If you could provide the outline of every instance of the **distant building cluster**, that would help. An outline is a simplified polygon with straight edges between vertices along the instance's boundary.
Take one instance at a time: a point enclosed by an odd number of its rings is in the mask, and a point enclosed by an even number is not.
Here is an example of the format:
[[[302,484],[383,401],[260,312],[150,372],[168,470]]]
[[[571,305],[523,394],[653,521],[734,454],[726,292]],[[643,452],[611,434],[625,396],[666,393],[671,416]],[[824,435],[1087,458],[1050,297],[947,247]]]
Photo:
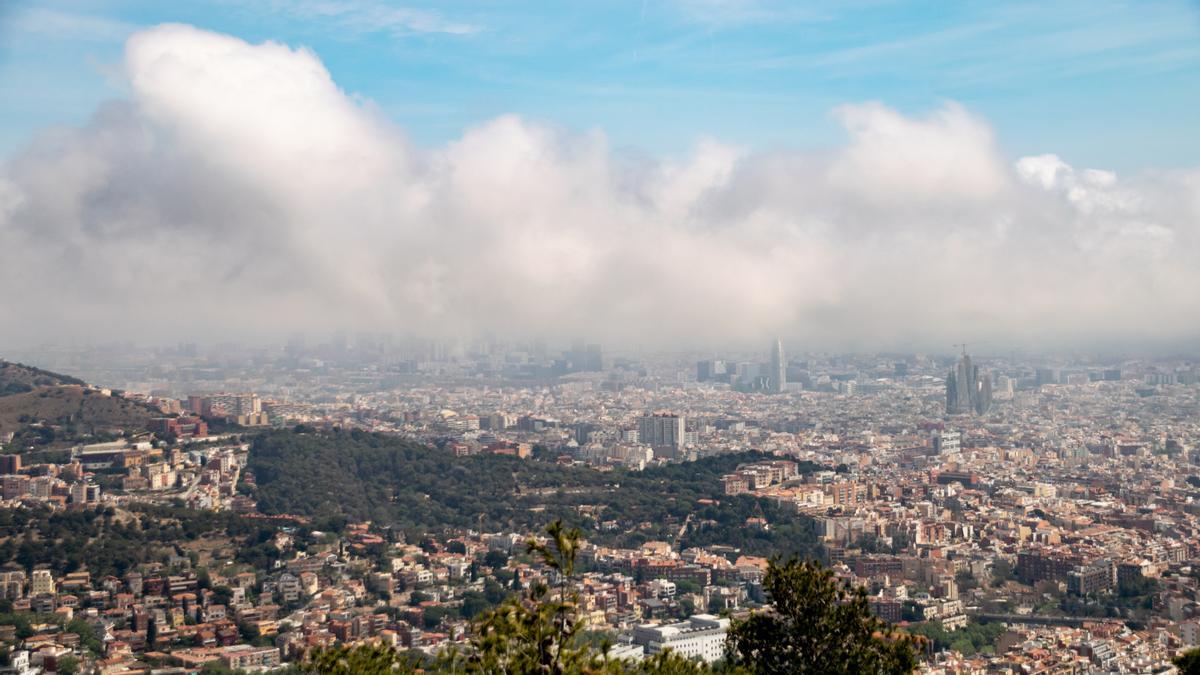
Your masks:
[[[984,415],[991,409],[993,390],[991,374],[981,372],[978,366],[973,364],[969,355],[964,352],[955,369],[948,374],[946,380],[946,412],[951,415],[966,414],[970,413]]]
[[[698,382],[718,382],[730,384],[739,391],[780,394],[788,390],[788,365],[781,339],[776,339],[771,348],[769,361],[765,363],[749,361],[729,362],[723,359],[708,359],[697,362],[696,369],[696,378]]]
[[[797,466],[795,462],[786,460],[774,460],[740,466],[736,472],[723,476],[724,492],[728,495],[734,495],[752,492],[773,485],[780,484],[797,476]]]
[[[94,505],[101,501],[101,488],[93,482],[80,461],[73,461],[63,464],[38,464],[26,465],[21,455],[7,454],[0,457],[0,506],[37,505],[65,508],[69,505],[75,506]]]
[[[188,397],[187,408],[190,412],[203,418],[219,418],[243,426],[264,426],[270,423],[268,414],[263,410],[263,402],[257,394],[249,393],[238,394],[228,393],[219,393],[203,396],[193,395]]]
[[[249,448],[221,432],[241,416],[266,413],[270,424],[336,427],[400,435],[462,456],[491,453],[614,472],[751,451],[764,453],[745,463],[723,465],[691,517],[656,524],[620,518],[600,499],[576,505],[591,535],[631,533],[629,549],[586,543],[577,587],[589,624],[612,634],[619,653],[639,657],[668,646],[707,659],[721,629],[704,622],[740,617],[763,606],[763,561],[738,547],[800,525],[821,543],[837,579],[866,588],[872,612],[907,629],[953,632],[953,642],[928,653],[924,672],[1170,672],[1169,659],[1200,642],[1200,362],[1184,357],[1160,358],[887,354],[785,354],[778,339],[768,349],[684,354],[603,353],[578,342],[556,352],[542,344],[335,345],[291,348],[279,359],[177,357],[179,382],[161,382],[161,354],[118,372],[147,382],[168,417],[153,422],[156,439],[143,435],[112,444],[85,442],[64,461],[38,464],[14,447],[0,456],[5,506],[65,509],[120,506],[132,499],[244,512],[248,518],[267,519],[235,485],[254,483],[244,469]],[[29,570],[3,570],[0,593],[57,613],[69,608],[108,631],[112,663],[142,663],[144,624],[131,616],[153,616],[171,636],[160,662],[183,668],[215,658],[231,664],[296,659],[315,646],[375,640],[432,654],[466,640],[468,628],[458,609],[481,588],[521,589],[553,577],[537,564],[512,558],[532,532],[438,534],[416,547],[382,524],[365,523],[307,540],[289,515],[266,545],[280,554],[280,565],[214,575],[235,597],[218,601],[186,586],[167,595],[135,589],[126,579],[92,579],[86,592],[60,574],[37,574],[37,593]],[[764,500],[752,517],[737,516],[740,540],[687,549],[692,534],[711,531],[731,506],[751,498]],[[21,646],[27,664],[49,663],[70,638],[50,630]],[[171,411],[171,393],[260,391],[261,395],[199,394]],[[148,578],[188,578],[183,566],[139,571]],[[269,643],[260,657],[233,646]]]

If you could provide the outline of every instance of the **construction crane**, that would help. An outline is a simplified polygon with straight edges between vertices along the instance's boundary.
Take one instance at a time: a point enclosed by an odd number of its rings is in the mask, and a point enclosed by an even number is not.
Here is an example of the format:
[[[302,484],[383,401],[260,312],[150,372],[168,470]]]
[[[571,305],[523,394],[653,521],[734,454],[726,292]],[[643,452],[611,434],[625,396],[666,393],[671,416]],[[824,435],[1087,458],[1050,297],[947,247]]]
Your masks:
[[[989,341],[985,340],[983,341],[979,341],[972,343],[955,343],[951,346],[956,347],[961,347],[963,356],[967,355],[966,354],[966,347],[970,344],[976,345],[976,346],[989,344]]]

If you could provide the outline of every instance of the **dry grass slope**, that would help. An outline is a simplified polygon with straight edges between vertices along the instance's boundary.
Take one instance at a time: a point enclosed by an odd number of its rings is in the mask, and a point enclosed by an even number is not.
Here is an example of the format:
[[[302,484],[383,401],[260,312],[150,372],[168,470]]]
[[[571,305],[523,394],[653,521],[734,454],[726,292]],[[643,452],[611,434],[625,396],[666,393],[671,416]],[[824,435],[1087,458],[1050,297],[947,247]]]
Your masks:
[[[0,361],[0,433],[17,432],[28,425],[39,422],[60,426],[72,426],[82,431],[122,429],[143,430],[155,413],[143,405],[117,397],[107,396],[100,392],[87,388],[81,380],[23,365]]]

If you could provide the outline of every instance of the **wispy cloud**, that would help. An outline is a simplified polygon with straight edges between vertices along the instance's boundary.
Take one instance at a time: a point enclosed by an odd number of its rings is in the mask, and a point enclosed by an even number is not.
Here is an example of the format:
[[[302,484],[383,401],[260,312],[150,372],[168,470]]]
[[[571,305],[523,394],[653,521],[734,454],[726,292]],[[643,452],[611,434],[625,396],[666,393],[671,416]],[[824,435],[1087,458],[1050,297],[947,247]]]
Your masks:
[[[436,34],[467,35],[479,32],[483,28],[473,23],[451,20],[435,10],[405,6],[400,6],[380,0],[311,0],[289,1],[273,0],[265,4],[272,12],[304,20],[329,22],[338,28],[355,34],[384,33],[399,37],[417,34]]]
[[[676,4],[684,15],[690,20],[700,23],[715,26],[770,23],[785,21],[812,21],[829,19],[830,13],[811,6],[801,6],[791,3],[774,2],[770,0],[677,0]]]
[[[802,70],[819,73],[827,80],[878,76],[885,73],[901,78],[920,72],[924,78],[952,87],[975,87],[990,84],[1079,77],[1097,73],[1142,73],[1192,67],[1196,64],[1196,29],[1185,13],[1133,15],[1109,4],[1100,4],[1066,18],[1028,5],[964,9],[953,21],[923,21],[921,31],[865,30],[861,33],[834,29],[802,46],[775,44],[756,53],[742,49],[741,58],[726,59],[713,66],[727,72],[788,71]],[[859,15],[846,11],[834,23],[843,27]]]
[[[0,25],[0,32],[41,39],[66,40],[89,42],[101,42],[122,41],[140,27],[134,24],[108,18],[41,7],[33,7],[28,9],[14,10]]]

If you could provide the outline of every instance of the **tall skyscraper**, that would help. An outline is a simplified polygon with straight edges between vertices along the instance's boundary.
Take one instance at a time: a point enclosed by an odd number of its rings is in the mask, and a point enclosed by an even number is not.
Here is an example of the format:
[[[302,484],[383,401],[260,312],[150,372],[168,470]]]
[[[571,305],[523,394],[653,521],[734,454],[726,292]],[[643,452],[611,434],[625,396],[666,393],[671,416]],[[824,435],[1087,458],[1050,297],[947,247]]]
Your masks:
[[[1060,380],[1059,372],[1057,369],[1047,368],[1038,368],[1036,371],[1035,379],[1036,386],[1041,386],[1045,384],[1058,384]]]
[[[948,373],[946,381],[946,409],[948,414],[960,414],[969,413],[984,414],[990,409],[992,402],[992,385],[990,373],[980,373],[979,367],[973,364],[970,357],[964,351],[955,369]]]
[[[968,412],[974,409],[972,398],[977,387],[976,378],[977,371],[969,355],[964,352],[958,363],[955,371],[956,391],[955,408],[957,412]]]
[[[602,348],[600,344],[587,344],[582,340],[574,340],[570,351],[565,354],[568,362],[568,372],[599,372],[603,370],[603,359]]]
[[[990,410],[992,403],[993,390],[992,377],[990,373],[983,373],[978,376],[978,395],[974,403],[976,413],[981,415],[986,413]]]
[[[774,393],[782,393],[786,388],[787,365],[783,349],[781,340],[777,338],[773,347],[772,353],[769,389]]]
[[[686,420],[684,416],[665,413],[645,415],[640,418],[638,432],[639,441],[657,448],[666,448],[677,449],[684,444]]]
[[[710,359],[697,362],[697,381],[702,382],[713,380],[718,380],[724,378],[727,373],[727,368],[725,360],[715,359]]]

